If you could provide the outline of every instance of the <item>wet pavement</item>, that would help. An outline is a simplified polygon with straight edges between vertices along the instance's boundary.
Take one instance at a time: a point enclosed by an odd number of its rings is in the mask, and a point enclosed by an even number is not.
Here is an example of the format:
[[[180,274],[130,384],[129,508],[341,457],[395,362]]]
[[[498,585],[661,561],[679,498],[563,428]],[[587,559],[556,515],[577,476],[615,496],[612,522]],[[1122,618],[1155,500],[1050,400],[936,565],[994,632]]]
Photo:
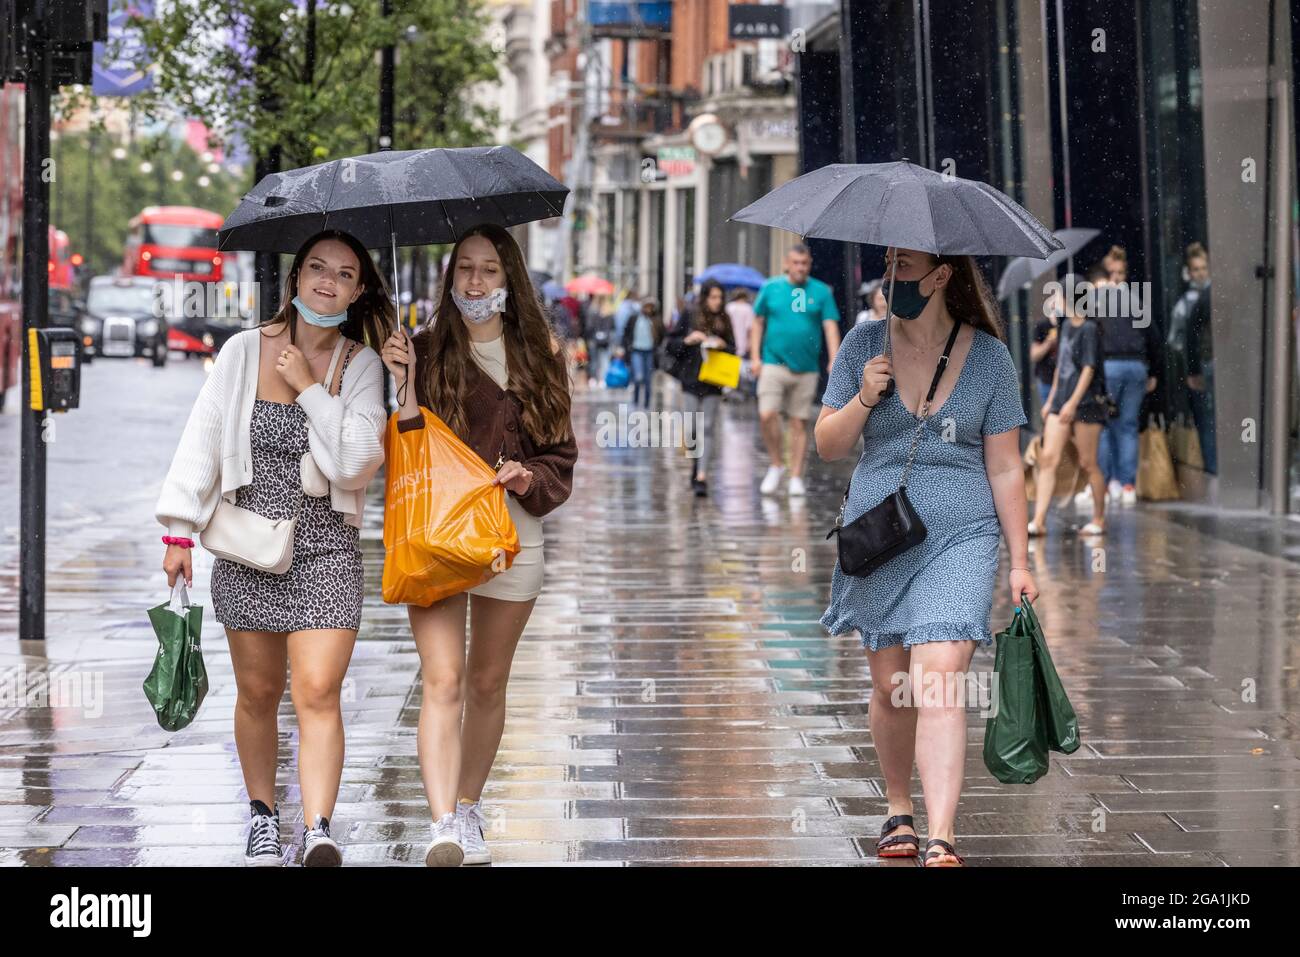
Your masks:
[[[854,637],[828,637],[817,622],[827,601],[834,546],[824,541],[850,464],[812,465],[807,502],[757,494],[761,455],[752,406],[725,404],[724,460],[708,501],[691,496],[689,460],[678,449],[599,447],[598,415],[618,411],[616,394],[582,395],[575,412],[581,452],[572,500],[545,522],[547,583],[519,648],[509,690],[507,727],[483,803],[497,864],[881,864],[873,850],[887,808],[866,712],[870,683],[865,655]],[[1240,523],[1141,505],[1113,512],[1105,538],[1084,540],[1068,530],[1087,516],[1054,512],[1049,537],[1033,543],[1041,619],[1078,716],[1084,745],[1032,786],[1001,785],[982,766],[983,721],[972,708],[956,845],[970,865],[1292,865],[1300,863],[1300,568],[1277,543],[1288,541],[1294,526],[1268,519],[1254,536]],[[204,635],[211,690],[196,722],[175,735],[158,729],[140,687],[156,646],[144,610],[167,597],[152,502],[203,370],[191,361],[157,372],[140,363],[99,361],[85,371],[83,409],[61,418],[50,466],[49,639],[44,646],[16,641],[17,416],[0,418],[0,864],[233,864],[241,862],[246,804],[231,732],[234,688],[222,630],[207,610]],[[374,484],[363,537],[369,573],[364,621],[343,697],[348,751],[333,829],[350,864],[421,863],[430,820],[414,756],[419,666],[403,611],[380,600],[380,485]],[[281,707],[281,818],[298,834],[294,715],[287,695]],[[58,693],[58,708],[14,699],[17,680],[39,687],[43,676]],[[211,558],[196,549],[195,599],[206,606]],[[1000,590],[992,612],[995,631],[1010,615]],[[913,777],[918,831],[926,833],[919,778]],[[990,649],[978,652],[973,668],[991,669]]]

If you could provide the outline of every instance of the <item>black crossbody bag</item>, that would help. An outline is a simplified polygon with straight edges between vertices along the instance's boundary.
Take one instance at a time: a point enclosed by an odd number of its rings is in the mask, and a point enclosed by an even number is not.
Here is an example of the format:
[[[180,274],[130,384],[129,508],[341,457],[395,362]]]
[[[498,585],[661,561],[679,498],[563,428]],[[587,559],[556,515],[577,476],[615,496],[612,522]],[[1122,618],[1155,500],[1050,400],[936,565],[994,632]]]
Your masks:
[[[844,494],[835,526],[825,538],[837,535],[839,564],[843,573],[857,577],[866,577],[894,557],[924,540],[928,531],[907,495],[906,486],[930,405],[947,364],[961,324],[956,321],[940,358],[921,412],[898,490],[846,526],[843,522],[851,481]]]

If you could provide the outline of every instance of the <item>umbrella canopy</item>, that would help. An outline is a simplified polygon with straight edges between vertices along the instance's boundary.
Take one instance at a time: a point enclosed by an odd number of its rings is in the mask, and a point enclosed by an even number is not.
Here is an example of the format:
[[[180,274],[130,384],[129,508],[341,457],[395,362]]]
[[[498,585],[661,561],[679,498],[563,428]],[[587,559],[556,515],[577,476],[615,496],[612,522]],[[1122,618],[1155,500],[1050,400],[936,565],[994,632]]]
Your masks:
[[[379,152],[268,175],[258,182],[226,220],[218,234],[218,248],[294,254],[308,237],[325,229],[338,229],[354,235],[366,248],[453,242],[473,226],[489,223],[510,226],[561,215],[569,189],[511,146]]]
[[[1020,257],[1010,261],[999,279],[997,294],[999,300],[1005,300],[1063,262],[1075,256],[1088,243],[1100,234],[1100,230],[1088,228],[1068,228],[1052,233],[1064,247],[1050,254],[1046,259]]]
[[[568,292],[576,294],[595,295],[605,295],[612,294],[614,290],[613,284],[593,273],[587,273],[570,281],[565,287]]]
[[[541,289],[543,296],[550,300],[556,300],[562,298],[566,295],[565,288],[560,284],[553,280],[549,280],[542,285]]]
[[[806,236],[925,251],[936,254],[1001,255],[1043,258],[1062,245],[1040,221],[1004,194],[985,183],[941,174],[906,161],[875,164],[833,164],[797,177],[732,215],[731,220],[781,228]]]
[[[757,290],[764,284],[766,277],[756,269],[742,264],[734,263],[721,263],[710,266],[695,279],[700,282],[711,280],[717,281],[725,287],[742,287]]]

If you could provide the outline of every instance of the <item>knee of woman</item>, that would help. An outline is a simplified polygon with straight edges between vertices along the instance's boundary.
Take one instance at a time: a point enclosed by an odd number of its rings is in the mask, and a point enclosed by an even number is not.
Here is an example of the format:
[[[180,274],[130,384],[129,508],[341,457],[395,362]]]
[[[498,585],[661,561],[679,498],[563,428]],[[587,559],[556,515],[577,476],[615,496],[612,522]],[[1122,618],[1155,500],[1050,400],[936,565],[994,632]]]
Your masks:
[[[869,707],[874,708],[888,709],[890,711],[902,711],[915,705],[909,698],[905,678],[903,680],[880,686],[874,687]]]
[[[258,714],[274,713],[278,708],[286,687],[285,681],[282,677],[278,682],[274,680],[237,680],[237,705],[243,710]]]
[[[1036,460],[1036,467],[1040,472],[1047,471],[1055,471],[1060,461],[1060,453],[1041,451]]]
[[[477,704],[494,704],[500,701],[504,700],[508,676],[492,672],[485,672],[477,674],[471,674],[468,681],[468,694]]]
[[[423,703],[444,706],[459,706],[463,701],[462,687],[463,675],[457,671],[422,674],[421,685]]]
[[[317,712],[338,711],[340,707],[341,683],[331,679],[324,679],[304,675],[291,678],[291,696],[296,710],[305,710]]]

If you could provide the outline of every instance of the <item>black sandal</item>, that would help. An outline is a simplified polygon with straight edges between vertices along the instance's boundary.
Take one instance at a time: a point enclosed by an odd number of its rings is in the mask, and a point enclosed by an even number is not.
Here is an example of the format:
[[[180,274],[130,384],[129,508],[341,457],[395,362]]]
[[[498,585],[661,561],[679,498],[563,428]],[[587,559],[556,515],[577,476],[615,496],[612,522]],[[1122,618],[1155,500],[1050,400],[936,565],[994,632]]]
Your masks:
[[[919,837],[914,834],[902,834],[889,837],[884,836],[889,832],[901,826],[907,826],[915,830],[912,815],[900,814],[888,818],[882,827],[880,840],[877,845],[878,856],[886,858],[917,857],[919,845]],[[886,853],[884,849],[900,844],[911,844],[910,848],[902,852]]]
[[[936,838],[927,840],[924,866],[931,866],[932,859],[936,861],[946,855],[950,855],[956,859],[957,863],[936,863],[932,866],[953,867],[965,865],[964,858],[957,854],[954,847],[947,842]],[[931,850],[932,845],[938,845],[942,850]]]

